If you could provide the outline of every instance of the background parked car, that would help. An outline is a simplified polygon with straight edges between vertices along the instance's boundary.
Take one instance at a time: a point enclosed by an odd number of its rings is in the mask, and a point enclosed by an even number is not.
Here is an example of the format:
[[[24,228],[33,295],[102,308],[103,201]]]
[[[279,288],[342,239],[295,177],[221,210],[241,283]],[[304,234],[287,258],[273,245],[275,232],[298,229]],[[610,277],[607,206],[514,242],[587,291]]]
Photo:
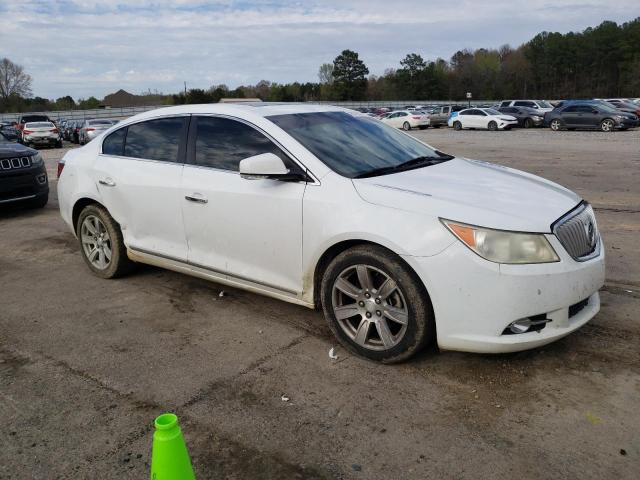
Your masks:
[[[539,110],[527,107],[501,107],[496,109],[501,113],[515,117],[518,121],[518,126],[526,128],[539,127],[544,124],[544,113]]]
[[[42,208],[47,204],[49,191],[48,180],[46,170],[42,156],[36,150],[14,142],[7,141],[4,136],[0,133],[0,205],[15,203],[21,203],[34,208]]]
[[[503,100],[500,104],[500,108],[507,107],[525,107],[532,108],[538,110],[542,112],[547,112],[552,111],[554,107],[548,101],[544,100]]]
[[[59,131],[53,123],[54,122],[28,122],[24,124],[22,131],[22,144],[29,146],[39,146],[62,147],[62,142],[59,136]]]
[[[472,108],[460,111],[452,124],[454,130],[471,129],[486,129],[494,131],[497,130],[507,130],[518,124],[517,118],[504,114],[492,108]]]
[[[406,131],[416,128],[424,129],[429,126],[429,116],[420,112],[404,110],[393,112],[385,118],[380,119],[382,122],[397,128],[401,128]]]
[[[110,120],[104,120],[101,119],[97,120],[85,120],[82,125],[79,132],[79,143],[83,145],[87,143],[100,134],[114,125],[114,122]]]
[[[79,140],[80,130],[84,121],[85,120],[76,120],[71,123],[69,134],[69,140],[73,143],[79,144]]]
[[[440,106],[432,108],[429,116],[430,120],[430,125],[434,127],[434,128],[438,128],[442,125],[447,125],[447,122],[452,112],[452,106]]]
[[[545,124],[555,131],[563,129],[598,129],[605,132],[610,132],[616,129],[624,130],[638,126],[638,117],[632,114],[626,113],[616,109],[603,103],[583,102],[585,103],[571,102],[561,107],[555,109],[545,115]]]
[[[51,122],[50,118],[46,115],[40,114],[29,114],[27,115],[22,115],[17,123],[16,128],[20,133],[20,141],[22,141],[22,130],[24,129],[24,125],[29,122]]]
[[[609,99],[604,101],[616,109],[629,113],[631,113],[637,116],[640,116],[640,105],[635,104],[627,99]]]
[[[7,140],[13,142],[18,142],[20,138],[20,133],[12,124],[3,122],[0,126],[0,131]]]

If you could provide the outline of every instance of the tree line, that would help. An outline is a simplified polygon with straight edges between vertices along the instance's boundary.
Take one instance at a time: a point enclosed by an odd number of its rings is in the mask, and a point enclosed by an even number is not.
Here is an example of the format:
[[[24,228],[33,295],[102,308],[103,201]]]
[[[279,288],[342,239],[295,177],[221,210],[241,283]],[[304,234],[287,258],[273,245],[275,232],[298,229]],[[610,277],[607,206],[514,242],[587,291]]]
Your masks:
[[[372,75],[356,51],[344,50],[330,63],[321,64],[317,82],[280,83],[263,80],[255,84],[230,89],[225,85],[215,85],[207,89],[191,89],[186,92],[157,96],[165,104],[206,103],[216,102],[223,98],[258,98],[265,101],[418,100],[445,100],[458,101],[466,98],[466,92],[471,92],[476,99],[495,100],[506,98],[529,98],[550,99],[616,97],[640,97],[640,17],[622,24],[608,21],[580,32],[559,33],[543,32],[517,48],[506,45],[496,49],[459,50],[448,60],[440,58],[428,60],[416,53],[408,53],[395,68],[389,68],[380,76]],[[70,95],[53,100],[31,96],[31,77],[18,65],[5,58],[0,64],[0,112],[97,108],[101,102],[93,97],[76,102]]]

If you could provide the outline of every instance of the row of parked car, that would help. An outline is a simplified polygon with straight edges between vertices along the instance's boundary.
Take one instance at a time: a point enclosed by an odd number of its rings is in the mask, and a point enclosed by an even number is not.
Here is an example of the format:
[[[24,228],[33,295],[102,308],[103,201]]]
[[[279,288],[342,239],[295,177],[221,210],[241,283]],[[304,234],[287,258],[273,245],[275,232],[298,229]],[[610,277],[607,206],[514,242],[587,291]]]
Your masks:
[[[7,140],[21,143],[28,146],[38,147],[45,146],[61,148],[63,140],[83,145],[89,142],[98,135],[118,122],[117,120],[97,119],[67,120],[63,119],[53,120],[46,115],[40,114],[30,114],[21,116],[17,122],[0,122],[0,134]]]
[[[358,109],[362,112],[375,117],[392,126],[406,130],[417,128],[422,129],[447,125],[457,130],[470,129],[507,130],[516,127],[530,128],[539,127],[549,127],[553,130],[595,129],[607,132],[637,127],[640,123],[640,99],[596,99],[592,100],[566,100],[552,103],[545,100],[505,100],[495,105],[481,105],[470,108],[460,105],[409,105],[397,110],[387,108],[367,109]]]

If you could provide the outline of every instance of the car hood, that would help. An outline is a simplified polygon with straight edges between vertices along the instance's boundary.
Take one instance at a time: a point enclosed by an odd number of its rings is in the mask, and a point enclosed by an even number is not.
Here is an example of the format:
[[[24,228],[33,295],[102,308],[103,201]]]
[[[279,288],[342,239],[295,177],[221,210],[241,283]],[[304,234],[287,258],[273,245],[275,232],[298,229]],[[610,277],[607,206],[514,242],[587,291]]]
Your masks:
[[[38,152],[33,149],[17,143],[0,143],[0,158],[9,158],[17,156],[30,156],[34,155]]]
[[[475,160],[455,158],[436,165],[389,175],[352,180],[357,192],[367,202],[387,207],[419,213],[485,227],[516,231],[537,232],[549,232],[552,223],[579,203],[581,199],[578,195],[559,185],[536,176],[510,168]]]

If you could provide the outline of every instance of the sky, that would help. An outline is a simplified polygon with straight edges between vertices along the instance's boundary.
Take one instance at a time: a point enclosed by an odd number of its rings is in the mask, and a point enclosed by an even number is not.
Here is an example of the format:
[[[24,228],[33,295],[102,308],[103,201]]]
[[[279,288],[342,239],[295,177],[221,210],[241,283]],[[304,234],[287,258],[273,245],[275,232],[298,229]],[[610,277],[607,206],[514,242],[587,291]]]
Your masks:
[[[0,56],[22,65],[33,78],[32,94],[48,98],[70,95],[76,99],[92,96],[100,98],[121,88],[137,94],[147,90],[171,93],[187,88],[204,88],[223,83],[232,88],[242,84],[254,84],[263,79],[277,82],[316,81],[319,64],[332,61],[344,49],[356,50],[372,74],[380,75],[388,68],[398,68],[400,60],[408,53],[418,53],[426,59],[445,58],[464,48],[498,47],[506,43],[516,47],[542,31],[579,31],[607,20],[625,22],[640,16],[640,0],[622,0],[610,2],[599,0],[460,0],[391,1],[387,0],[321,0],[301,1],[251,0],[241,1],[219,0],[0,0]]]

